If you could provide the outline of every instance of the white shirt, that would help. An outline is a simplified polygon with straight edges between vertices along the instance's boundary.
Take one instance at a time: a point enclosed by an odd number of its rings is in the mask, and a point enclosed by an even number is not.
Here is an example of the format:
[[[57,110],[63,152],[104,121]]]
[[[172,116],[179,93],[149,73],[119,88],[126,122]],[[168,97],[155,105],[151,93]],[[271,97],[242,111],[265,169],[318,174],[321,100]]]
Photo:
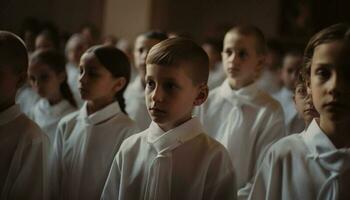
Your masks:
[[[67,82],[70,88],[74,98],[77,103],[78,107],[80,107],[84,104],[84,100],[82,98],[81,100],[81,95],[79,91],[78,84],[80,73],[79,67],[71,63],[67,63],[66,66],[67,78]]]
[[[226,77],[225,73],[223,69],[222,62],[220,62],[216,64],[213,70],[210,70],[208,82],[208,86],[210,90],[211,90],[221,85],[225,79]]]
[[[305,200],[323,200],[350,199],[350,192],[349,188],[350,180],[350,148],[336,149],[330,140],[320,128],[315,118],[304,133],[290,135],[271,146],[256,176],[249,199],[288,200],[302,199]]]
[[[0,199],[3,200],[19,199],[34,200],[40,200],[49,199],[49,191],[48,152],[48,141],[46,136],[37,125],[24,115],[20,110],[19,105],[15,105],[0,113]]]
[[[228,150],[235,170],[237,187],[238,191],[244,187],[249,181],[253,181],[252,179],[257,169],[258,165],[261,161],[268,145],[284,136],[284,118],[282,109],[279,103],[266,93],[259,90],[255,83],[235,91],[231,89],[227,80],[223,84],[211,92],[207,100],[196,112],[205,128],[206,132],[224,145]]]
[[[138,75],[133,82],[131,82],[124,93],[125,102],[126,106],[125,109],[131,119],[135,120],[138,126],[141,130],[145,130],[148,127],[152,120],[151,119],[148,112],[145,100],[145,94],[144,89],[141,82],[141,79]]]
[[[36,122],[40,127],[48,136],[51,143],[54,141],[56,132],[57,126],[60,120],[66,115],[76,110],[67,100],[63,100],[56,104],[52,106],[49,103],[46,99],[42,98],[34,105],[34,106],[32,111],[29,116],[32,120]]]
[[[115,158],[102,195],[102,199],[109,200],[113,199],[126,200],[134,200],[138,199],[149,200],[161,200],[174,199],[183,200],[218,199],[222,200],[229,199],[236,199],[236,194],[234,180],[234,175],[231,162],[226,150],[223,146],[211,138],[204,134],[200,123],[195,117],[181,125],[167,132],[163,132],[156,123],[152,122],[149,128],[142,132],[132,136],[125,140]]]
[[[282,107],[284,112],[285,120],[286,132],[287,134],[298,133],[304,130],[305,128],[305,123],[301,117],[299,115],[295,107],[295,104],[293,100],[293,92],[289,90],[285,87],[283,87],[280,91],[273,95],[274,98],[278,101],[279,101]]]
[[[16,103],[20,105],[20,108],[23,113],[27,115],[29,115],[31,112],[34,106],[40,98],[40,96],[31,88],[29,84],[26,84],[20,88],[17,92],[16,99]]]
[[[86,103],[84,104],[80,111],[68,115],[60,121],[56,136],[54,149],[57,153],[59,167],[57,176],[60,183],[62,199],[67,200],[75,200],[79,199],[90,200],[94,200],[99,199],[110,168],[114,157],[120,146],[123,140],[132,134],[138,131],[131,119],[121,112],[118,102],[115,102],[88,116]]]

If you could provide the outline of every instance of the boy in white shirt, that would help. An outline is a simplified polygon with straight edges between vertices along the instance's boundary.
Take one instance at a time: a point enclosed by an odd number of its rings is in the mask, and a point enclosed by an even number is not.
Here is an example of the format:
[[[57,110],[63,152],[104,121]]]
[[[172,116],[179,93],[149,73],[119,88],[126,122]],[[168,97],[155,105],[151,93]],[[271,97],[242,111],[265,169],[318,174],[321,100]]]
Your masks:
[[[311,93],[314,106],[320,115],[320,119],[314,119],[304,133],[298,134],[294,134],[284,138],[272,145],[265,157],[257,174],[256,175],[249,199],[284,200],[292,200],[296,199],[311,200],[345,200],[350,199],[350,192],[349,188],[350,180],[350,137],[349,133],[350,127],[350,90],[349,67],[350,61],[349,57],[350,49],[350,26],[343,24],[337,24],[322,30],[311,38],[305,50],[304,57],[304,65],[305,75],[308,88]]]
[[[49,199],[48,166],[48,139],[36,124],[28,118],[20,110],[19,105],[15,104],[15,97],[17,91],[25,81],[26,77],[26,71],[28,64],[28,56],[24,42],[12,33],[4,31],[0,31],[0,164],[0,200],[15,199],[21,199],[36,200]]]
[[[258,89],[255,82],[264,61],[265,45],[265,40],[263,34],[258,28],[249,26],[239,26],[233,28],[226,33],[224,40],[224,48],[222,54],[223,64],[227,77],[223,84],[211,92],[206,103],[196,111],[209,135],[215,138],[227,148],[233,162],[236,176],[237,190],[241,196],[248,195],[243,191],[250,191],[243,189],[245,187],[249,188],[249,183],[254,175],[258,165],[269,144],[284,136],[284,118],[282,109],[279,103],[266,93]]]
[[[232,165],[226,149],[218,142],[204,134],[202,126],[197,118],[192,118],[191,114],[193,107],[201,104],[206,100],[208,92],[207,82],[209,70],[208,65],[208,57],[200,46],[189,40],[178,38],[172,38],[159,43],[152,48],[147,58],[146,77],[146,102],[149,113],[153,121],[148,129],[125,140],[116,156],[113,164],[102,195],[102,199],[118,199],[122,200],[137,199],[159,199],[163,200],[172,199],[193,200],[198,199],[235,199],[236,195]]]
[[[283,82],[284,86],[280,89],[281,90],[272,96],[278,101],[279,101],[283,109],[285,117],[285,121],[286,131],[287,134],[298,133],[305,129],[304,121],[298,114],[293,102],[293,98],[295,82],[297,77],[296,73],[301,66],[302,62],[302,54],[297,51],[291,51],[286,53],[283,59],[282,69],[281,74],[281,78]]]
[[[151,47],[163,40],[167,39],[167,35],[162,32],[151,31],[142,34],[137,37],[135,42],[134,49],[134,63],[136,68],[138,72],[138,76],[130,83],[126,90],[124,94],[126,101],[126,111],[131,119],[133,119],[141,130],[147,129],[151,121],[151,119],[148,114],[145,102],[145,96],[144,92],[145,88],[146,59],[146,57]]]

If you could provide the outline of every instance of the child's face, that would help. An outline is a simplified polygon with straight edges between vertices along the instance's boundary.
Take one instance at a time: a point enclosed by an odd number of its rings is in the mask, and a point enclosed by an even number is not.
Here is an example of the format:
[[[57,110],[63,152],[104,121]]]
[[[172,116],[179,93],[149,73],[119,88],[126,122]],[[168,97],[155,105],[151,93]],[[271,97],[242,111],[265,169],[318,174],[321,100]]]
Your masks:
[[[38,35],[35,41],[35,48],[36,50],[40,49],[44,50],[45,49],[54,49],[55,47],[54,43],[48,38],[47,37],[42,35]]]
[[[302,62],[302,58],[301,56],[293,55],[287,55],[284,59],[283,61],[283,65],[281,75],[284,85],[287,89],[292,90],[296,80],[297,75],[296,72],[297,70],[300,66]]]
[[[120,90],[118,83],[118,78],[113,77],[113,76],[98,60],[93,53],[85,53],[82,57],[80,62],[80,66],[79,89],[82,99],[97,103],[98,102],[102,103],[105,102],[112,102],[116,93]]]
[[[298,84],[295,89],[294,94],[294,101],[296,109],[299,115],[299,116],[303,118],[306,125],[310,124],[313,118],[317,118],[320,116],[319,115],[316,110],[312,103],[311,94],[308,93],[306,88],[304,84]]]
[[[258,75],[264,58],[262,55],[258,55],[256,51],[256,46],[254,37],[248,35],[244,35],[234,32],[226,35],[224,41],[224,48],[222,54],[223,66],[230,84],[231,88],[238,89],[246,86],[254,82]]]
[[[321,44],[315,48],[311,63],[310,82],[310,87],[315,108],[319,112],[321,120],[334,123],[350,121],[350,70],[349,47],[342,41],[335,41],[333,42],[325,43]]]
[[[139,74],[143,80],[144,79],[146,71],[146,58],[149,51],[153,46],[160,42],[159,40],[153,39],[149,39],[142,36],[138,36],[135,42],[134,51],[134,60],[135,66],[139,73]]]
[[[163,66],[152,64],[147,64],[145,97],[148,111],[153,121],[155,122],[165,131],[169,130],[177,126],[190,119],[192,110],[195,105],[199,105],[205,101],[206,95],[202,98],[197,96],[202,92],[207,92],[203,86],[195,86],[185,70],[187,63],[182,63],[181,65],[175,66]]]
[[[0,106],[1,110],[6,109],[9,105],[14,103],[17,90],[19,88],[20,84],[20,77],[11,67],[7,66],[0,66]]]
[[[63,73],[58,74],[53,70],[46,64],[40,63],[31,63],[29,66],[28,71],[28,75],[29,81],[33,89],[43,98],[45,98],[49,100],[49,101],[57,98],[61,96],[60,87],[61,83],[65,80],[65,74]]]

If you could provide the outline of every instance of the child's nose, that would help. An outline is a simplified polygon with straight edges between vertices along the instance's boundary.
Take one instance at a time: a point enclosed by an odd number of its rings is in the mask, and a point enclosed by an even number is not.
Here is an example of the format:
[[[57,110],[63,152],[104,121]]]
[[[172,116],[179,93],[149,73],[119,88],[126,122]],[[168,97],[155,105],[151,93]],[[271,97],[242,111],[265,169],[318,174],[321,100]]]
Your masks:
[[[330,94],[335,95],[339,95],[345,89],[344,87],[347,81],[345,76],[344,75],[344,74],[337,73],[333,73],[333,74],[329,82],[329,90],[328,90]]]
[[[163,101],[164,97],[164,94],[162,90],[160,89],[162,88],[156,87],[152,95],[152,100],[156,102],[160,102]]]

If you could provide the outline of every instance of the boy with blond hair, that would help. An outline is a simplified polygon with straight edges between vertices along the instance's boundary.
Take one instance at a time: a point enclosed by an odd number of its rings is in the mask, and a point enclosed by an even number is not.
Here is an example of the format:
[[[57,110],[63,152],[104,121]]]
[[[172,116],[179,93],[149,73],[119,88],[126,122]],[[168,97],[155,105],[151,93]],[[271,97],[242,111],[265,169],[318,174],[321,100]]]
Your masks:
[[[147,106],[152,122],[148,129],[125,140],[116,156],[113,164],[102,195],[102,199],[117,199],[121,200],[138,199],[166,200],[171,199],[193,200],[200,199],[236,199],[236,195],[233,170],[229,156],[225,148],[219,143],[205,134],[201,124],[198,119],[191,115],[193,107],[201,105],[207,99],[208,89],[207,82],[209,70],[208,63],[208,57],[201,47],[189,40],[178,38],[172,38],[159,43],[151,49],[147,58],[146,75],[146,88],[145,93]]]

